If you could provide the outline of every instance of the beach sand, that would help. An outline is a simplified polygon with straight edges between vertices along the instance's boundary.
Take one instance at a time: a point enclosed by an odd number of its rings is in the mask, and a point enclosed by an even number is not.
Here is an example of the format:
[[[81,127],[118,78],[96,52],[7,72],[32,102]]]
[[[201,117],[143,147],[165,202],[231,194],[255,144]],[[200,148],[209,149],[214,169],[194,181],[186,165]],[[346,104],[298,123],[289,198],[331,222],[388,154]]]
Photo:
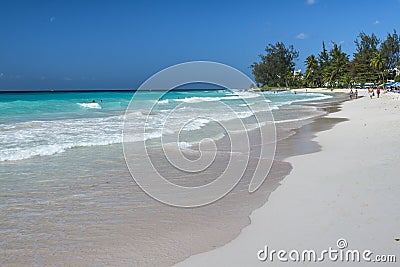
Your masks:
[[[382,94],[380,99],[366,97],[344,103],[341,112],[328,114],[327,118],[347,118],[348,120],[334,126],[332,130],[317,132],[314,140],[322,147],[322,151],[310,154],[293,156],[287,159],[293,166],[292,172],[283,180],[281,185],[270,195],[268,202],[251,214],[251,224],[242,230],[239,236],[228,244],[208,252],[192,256],[175,266],[223,266],[288,265],[275,260],[262,262],[257,259],[257,252],[267,246],[271,250],[312,250],[319,251],[330,248],[337,249],[337,239],[345,238],[348,244],[347,249],[368,250],[373,251],[372,260],[377,255],[395,255],[400,260],[400,243],[394,239],[400,238],[400,214],[399,203],[400,181],[399,177],[400,141],[400,100],[398,94]],[[332,266],[332,262],[327,259],[317,265]],[[363,266],[365,262],[355,263],[345,263],[350,266],[354,265]],[[302,262],[295,265],[312,265],[316,263]],[[360,95],[366,95],[365,90],[360,90]],[[383,266],[395,265],[395,263],[387,263]]]

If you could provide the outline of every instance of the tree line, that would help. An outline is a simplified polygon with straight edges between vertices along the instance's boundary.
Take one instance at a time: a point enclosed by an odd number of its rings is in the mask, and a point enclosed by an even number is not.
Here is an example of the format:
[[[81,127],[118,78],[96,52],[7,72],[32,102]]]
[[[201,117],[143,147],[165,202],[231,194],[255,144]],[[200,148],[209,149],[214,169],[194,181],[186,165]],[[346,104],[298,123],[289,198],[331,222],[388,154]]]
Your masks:
[[[295,72],[295,60],[299,58],[299,53],[292,44],[287,47],[281,41],[274,44],[267,44],[265,51],[265,55],[259,55],[260,62],[254,62],[251,66],[253,74],[258,85],[266,89],[272,87],[300,87],[304,86],[311,87],[343,88],[358,85],[362,86],[368,83],[379,84],[384,83],[388,80],[400,81],[400,76],[396,76],[396,67],[400,67],[400,39],[395,29],[392,33],[387,33],[386,39],[382,41],[374,34],[369,35],[363,32],[360,32],[354,42],[356,49],[351,60],[349,55],[344,52],[339,44],[331,41],[332,47],[328,50],[322,41],[322,50],[316,55],[312,54],[307,57],[305,61],[306,67],[305,74],[301,73]]]

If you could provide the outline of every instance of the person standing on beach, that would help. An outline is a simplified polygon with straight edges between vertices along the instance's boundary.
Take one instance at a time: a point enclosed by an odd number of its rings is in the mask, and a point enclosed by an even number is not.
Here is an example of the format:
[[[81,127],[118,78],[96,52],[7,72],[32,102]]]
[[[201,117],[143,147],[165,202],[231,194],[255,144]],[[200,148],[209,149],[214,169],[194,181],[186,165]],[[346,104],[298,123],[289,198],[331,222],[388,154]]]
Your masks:
[[[374,94],[373,88],[371,86],[368,90],[371,100]]]
[[[377,93],[377,98],[379,98],[380,94],[380,87],[378,87],[376,91]]]
[[[351,99],[353,99],[353,93],[354,95],[352,88],[349,93],[350,100]]]
[[[359,90],[355,89],[355,97],[357,100],[358,96],[358,91]]]

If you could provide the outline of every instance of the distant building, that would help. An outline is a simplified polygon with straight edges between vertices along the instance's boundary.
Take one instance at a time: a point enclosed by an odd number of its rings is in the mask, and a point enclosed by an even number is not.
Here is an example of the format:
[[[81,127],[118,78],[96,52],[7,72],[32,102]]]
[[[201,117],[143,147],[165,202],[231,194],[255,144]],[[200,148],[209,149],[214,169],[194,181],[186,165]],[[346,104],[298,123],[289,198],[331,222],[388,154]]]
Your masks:
[[[400,71],[399,67],[397,67],[393,69],[395,72],[397,77],[398,74],[399,75],[400,75]]]
[[[302,73],[301,69],[297,69],[299,70],[294,70],[293,72],[294,76],[298,76],[302,74]]]

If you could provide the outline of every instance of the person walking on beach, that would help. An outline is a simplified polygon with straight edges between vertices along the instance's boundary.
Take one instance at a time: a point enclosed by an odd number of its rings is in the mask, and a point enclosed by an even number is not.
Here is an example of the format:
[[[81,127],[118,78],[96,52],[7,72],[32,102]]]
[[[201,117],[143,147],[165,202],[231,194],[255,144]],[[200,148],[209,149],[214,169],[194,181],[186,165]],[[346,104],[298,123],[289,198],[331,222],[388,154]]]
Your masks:
[[[368,90],[371,100],[374,95],[374,91],[372,87],[371,86]]]
[[[359,90],[355,89],[355,97],[357,100],[358,96],[358,91]]]
[[[380,94],[380,87],[378,87],[376,91],[377,93],[377,98],[379,98]]]
[[[351,89],[349,93],[350,100],[351,99],[353,99],[353,95],[354,93],[352,89]]]

